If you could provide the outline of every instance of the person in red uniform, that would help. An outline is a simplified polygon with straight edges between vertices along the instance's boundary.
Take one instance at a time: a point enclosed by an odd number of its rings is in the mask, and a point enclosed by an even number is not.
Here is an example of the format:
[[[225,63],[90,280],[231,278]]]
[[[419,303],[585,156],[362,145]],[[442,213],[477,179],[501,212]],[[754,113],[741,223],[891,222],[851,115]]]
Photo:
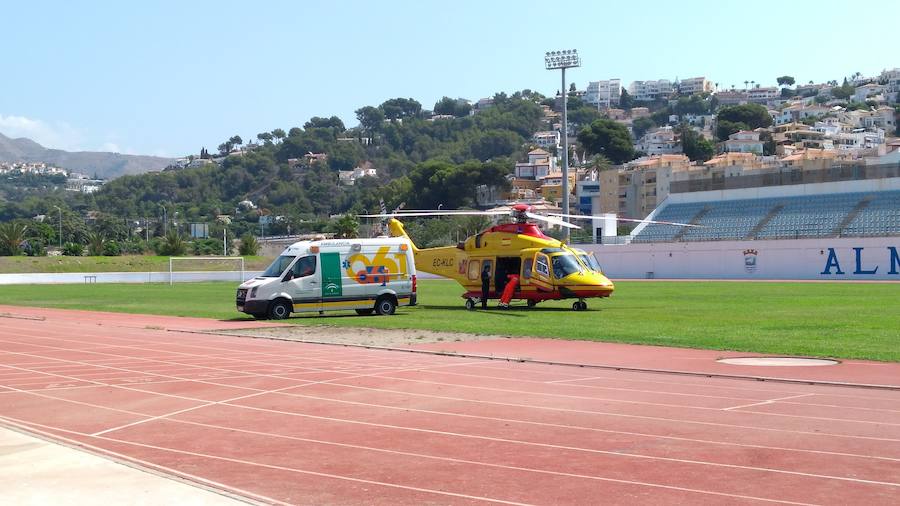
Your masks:
[[[519,280],[519,276],[515,274],[510,274],[506,277],[508,281],[501,295],[500,302],[500,308],[508,308],[512,298],[513,298],[514,292],[518,285]]]

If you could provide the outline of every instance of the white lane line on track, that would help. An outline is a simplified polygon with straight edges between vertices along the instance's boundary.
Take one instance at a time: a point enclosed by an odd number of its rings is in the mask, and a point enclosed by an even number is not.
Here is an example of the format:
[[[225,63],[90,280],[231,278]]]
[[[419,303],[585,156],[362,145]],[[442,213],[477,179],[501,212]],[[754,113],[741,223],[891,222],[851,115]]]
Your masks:
[[[525,503],[521,503],[491,498],[423,488],[351,477],[292,468],[209,454],[200,453],[140,443],[103,436],[96,438],[106,441],[156,450],[263,468],[337,479],[414,491],[438,494],[453,497],[521,506],[530,506]],[[520,470],[526,472],[539,472],[558,476],[587,479],[606,482],[709,495],[734,499],[744,499],[772,503],[802,506],[815,506],[814,503],[805,503],[749,496],[720,492],[629,480],[549,471],[541,471],[529,468],[516,468],[509,465],[509,470]],[[30,430],[29,425],[35,425],[53,430],[60,430],[55,428],[12,419],[0,415],[0,419],[18,422],[23,429]],[[84,444],[104,453],[103,448],[69,439],[74,444]],[[92,436],[72,431],[62,431],[80,436],[90,437]],[[123,457],[140,462],[146,462],[152,466],[156,465],[151,463],[123,455]],[[169,472],[177,475],[185,474],[171,468]],[[48,434],[49,438],[66,439],[59,436]],[[238,491],[238,489],[224,485],[222,488]],[[508,467],[494,464],[495,467]]]
[[[91,436],[101,436],[105,434],[139,425],[156,420],[162,419],[211,406],[225,404],[239,400],[243,400],[263,395],[278,393],[285,390],[299,388],[312,385],[328,383],[334,379],[330,379],[313,382],[307,382],[300,384],[292,385],[272,390],[266,390],[218,401],[209,401],[204,404],[179,410],[165,414],[111,428],[91,434]],[[371,373],[367,374],[362,374],[339,379],[352,379],[365,377],[377,373]],[[444,365],[447,367],[458,365],[464,365],[465,363],[458,364]]]
[[[95,437],[102,436],[114,430],[118,430],[166,418],[170,422],[202,425],[231,430],[242,430],[228,427],[195,422],[168,417],[218,404],[236,408],[282,415],[351,424],[455,437],[459,437],[505,443],[548,448],[630,458],[698,465],[800,476],[821,479],[830,479],[875,485],[900,486],[895,483],[785,470],[781,469],[747,466],[653,456],[544,443],[434,430],[368,422],[290,412],[229,403],[225,401],[218,401],[176,411],[165,415],[151,417],[111,429],[84,435]],[[24,393],[64,402],[139,416],[147,416],[141,413],[50,396],[32,392],[22,392]],[[309,440],[324,444],[331,444],[331,442],[318,440]],[[265,391],[255,395],[262,395],[268,393],[277,393],[277,391]],[[439,458],[423,454],[414,454],[422,457]],[[272,433],[260,433],[275,437],[282,437]],[[250,395],[242,398],[254,397]]]
[[[881,486],[900,487],[900,483],[887,482],[846,477],[785,470],[780,469],[719,463],[715,462],[646,455],[605,450],[592,449],[547,443],[530,442],[526,441],[436,430],[417,428],[344,419],[299,413],[235,404],[225,404],[229,406],[281,415],[376,427],[481,440],[555,449],[581,452],[618,457],[712,467],[797,476],[819,479],[834,480]],[[168,421],[180,421],[177,419],[172,419]]]
[[[747,400],[739,397],[723,396],[678,392],[671,392],[665,391],[586,385],[575,385],[564,383],[554,383],[562,386],[596,390],[606,390],[657,394],[661,395],[721,399]],[[551,383],[544,381],[463,373],[452,371],[428,371],[434,374],[478,378],[543,385]],[[900,413],[900,410],[881,408],[872,408],[815,403],[794,403],[787,402],[783,403],[808,407],[820,407],[835,408],[843,410],[854,410],[896,413]],[[790,399],[791,395],[774,399],[759,399],[758,403],[762,404],[778,400]],[[816,396],[823,396],[819,393],[798,393],[793,398]],[[779,392],[783,394],[787,392]]]
[[[795,452],[887,461],[900,463],[900,458],[839,452],[801,448],[795,448],[739,443],[730,440],[722,441],[629,431],[606,429],[584,426],[509,418],[486,416],[415,408],[407,406],[397,406],[339,399],[306,394],[299,394],[288,392],[282,392],[278,395],[283,395],[313,400],[407,412],[415,412],[425,414],[452,417],[475,419],[501,423],[511,423],[553,428],[601,433],[633,436],[651,439],[657,439],[726,446],[790,452]]]
[[[816,394],[798,394],[800,395],[789,396],[756,402],[754,403],[728,407],[724,408],[720,408],[724,411],[727,411],[741,409],[749,407],[772,404],[781,401],[805,397],[814,395]],[[817,406],[814,404],[810,404],[810,406]],[[853,409],[852,407],[847,409]]]
[[[106,370],[122,372],[130,374],[138,374],[146,376],[153,376],[165,379],[172,379],[202,381],[198,379],[188,376],[176,376],[171,374],[167,374],[147,372],[142,370],[104,365],[95,366],[99,370]],[[33,357],[39,357],[49,361],[85,366],[94,366],[92,363],[79,360],[72,360],[54,357],[49,357],[32,353],[19,352],[15,352],[15,355]],[[248,373],[260,377],[267,377],[295,381],[299,379],[287,376],[270,374]],[[202,370],[207,370],[234,375],[236,371],[229,369],[206,367],[197,367]],[[317,369],[305,368],[305,372],[292,373],[290,374],[317,373],[331,373],[336,372],[330,369]],[[77,349],[62,348],[58,347],[40,345],[43,347],[58,351],[78,352]],[[153,363],[175,365],[182,365],[176,363],[166,362],[155,360],[144,359],[146,363]],[[382,372],[387,370],[387,368],[377,368],[377,372]],[[79,379],[76,377],[68,377],[74,380]],[[35,372],[43,374],[40,370]]]
[[[508,389],[467,385],[421,380],[390,376],[393,371],[386,371],[379,375],[372,376],[377,377],[422,384],[436,385],[466,389],[472,389],[512,394],[544,396],[554,398],[591,401],[595,401],[636,405],[641,405],[692,410],[721,412],[722,408],[648,402],[644,401],[633,401],[620,399],[604,398],[559,394],[545,393]],[[895,426],[900,427],[900,423],[876,421],[858,420],[811,416],[761,412],[747,412],[766,416],[837,422],[867,424],[883,426]]]
[[[152,468],[156,468],[173,475],[181,476],[222,489],[275,504],[290,505],[288,503],[225,484],[207,479],[148,461],[109,450],[102,447],[35,429],[34,426],[55,431],[62,431],[76,436],[91,437],[105,441],[190,456],[222,461],[261,468],[367,484],[452,497],[517,506],[533,506],[527,503],[514,502],[497,499],[401,485],[396,484],[304,470],[212,455],[149,445],[102,436],[98,437],[20,420],[0,415],[0,419],[11,425],[15,425],[26,431],[37,432],[51,439],[62,440],[72,445],[87,447],[101,454],[106,454]]]
[[[331,385],[379,392],[463,402],[551,411],[558,412],[608,416],[690,424],[725,427],[748,430],[756,430],[796,434],[879,441],[900,442],[900,439],[884,438],[809,431],[802,431],[787,429],[773,428],[691,420],[687,420],[675,418],[659,417],[602,411],[581,410],[568,408],[561,408],[494,401],[487,401],[447,396],[441,396],[430,394],[412,393],[401,390],[393,390],[381,388],[364,387],[356,385],[337,383],[332,382]]]

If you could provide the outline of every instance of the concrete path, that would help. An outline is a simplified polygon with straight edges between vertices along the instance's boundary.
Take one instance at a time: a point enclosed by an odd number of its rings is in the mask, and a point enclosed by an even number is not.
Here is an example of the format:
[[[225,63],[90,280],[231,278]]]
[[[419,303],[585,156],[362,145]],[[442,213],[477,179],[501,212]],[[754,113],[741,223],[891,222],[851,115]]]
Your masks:
[[[200,505],[219,506],[247,504],[224,495],[194,486],[176,478],[170,478],[121,464],[105,458],[0,427],[0,504],[19,505],[65,505],[69,506],[106,504],[111,505]]]

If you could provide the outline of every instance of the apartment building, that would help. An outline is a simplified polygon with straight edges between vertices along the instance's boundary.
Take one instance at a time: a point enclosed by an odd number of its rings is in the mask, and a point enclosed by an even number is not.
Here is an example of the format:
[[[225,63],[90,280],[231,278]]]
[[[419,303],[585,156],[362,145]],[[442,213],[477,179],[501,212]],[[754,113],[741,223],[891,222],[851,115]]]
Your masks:
[[[620,79],[605,80],[589,82],[583,98],[586,103],[596,106],[618,105],[621,95],[622,88]]]
[[[691,164],[690,160],[683,154],[665,155],[644,157],[625,164],[619,175],[619,213],[634,218],[644,218],[668,196],[670,190],[673,172],[687,170]]]
[[[765,104],[780,97],[780,92],[778,87],[757,87],[756,88],[752,88],[747,91],[747,100],[752,103]]]
[[[635,81],[630,84],[628,88],[629,93],[636,101],[654,101],[660,99],[666,99],[674,92],[674,86],[672,82],[665,79],[651,81]]]
[[[680,80],[678,83],[678,90],[681,95],[688,95],[702,93],[710,93],[714,91],[714,84],[704,77],[697,77]]]

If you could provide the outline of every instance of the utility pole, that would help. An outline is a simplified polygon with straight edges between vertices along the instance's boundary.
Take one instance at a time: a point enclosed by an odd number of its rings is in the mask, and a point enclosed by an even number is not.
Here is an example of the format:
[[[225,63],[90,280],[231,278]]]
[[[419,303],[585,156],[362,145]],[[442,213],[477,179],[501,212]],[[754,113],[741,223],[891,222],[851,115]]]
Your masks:
[[[58,242],[60,251],[62,251],[62,235],[63,237],[62,230],[62,211],[60,207],[55,205],[52,207],[55,207],[59,212],[59,233]]]
[[[566,69],[578,67],[581,65],[581,60],[577,53],[577,49],[545,52],[545,69],[550,70],[561,69],[562,85],[561,89],[562,99],[562,187],[562,214],[569,214],[568,147],[567,116],[567,95],[565,73]],[[570,235],[568,227],[564,227],[563,232],[565,242],[569,242]],[[562,217],[561,219],[568,222],[568,217]]]

